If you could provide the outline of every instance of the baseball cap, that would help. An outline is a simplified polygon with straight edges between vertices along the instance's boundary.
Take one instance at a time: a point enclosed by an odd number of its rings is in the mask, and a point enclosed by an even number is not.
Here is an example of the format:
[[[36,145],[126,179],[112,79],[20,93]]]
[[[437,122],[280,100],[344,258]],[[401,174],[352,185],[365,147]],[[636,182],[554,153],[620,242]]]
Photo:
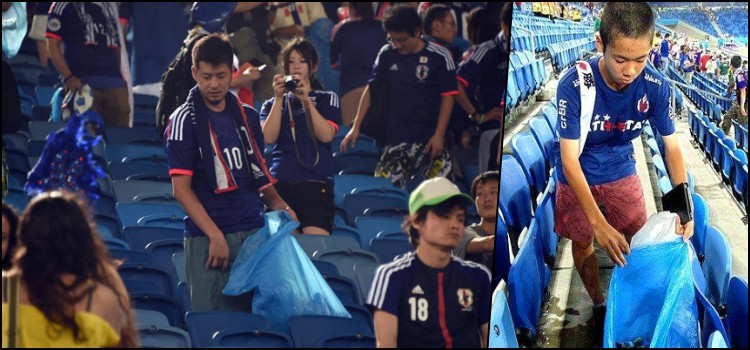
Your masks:
[[[473,199],[469,196],[461,192],[458,187],[445,177],[438,177],[422,182],[411,194],[409,200],[409,211],[412,215],[424,206],[434,206],[454,197],[459,197],[466,200],[466,205],[473,203]]]

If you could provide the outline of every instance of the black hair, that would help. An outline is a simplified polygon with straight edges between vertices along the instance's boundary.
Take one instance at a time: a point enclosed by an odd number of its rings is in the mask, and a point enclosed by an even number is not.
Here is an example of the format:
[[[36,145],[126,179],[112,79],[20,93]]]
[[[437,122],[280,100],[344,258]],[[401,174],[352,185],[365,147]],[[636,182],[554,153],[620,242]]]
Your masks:
[[[440,4],[436,4],[430,6],[423,15],[422,28],[423,26],[423,32],[428,35],[432,35],[432,24],[436,21],[443,21],[447,15],[451,14],[451,9],[444,5]]]
[[[428,206],[426,205],[420,208],[416,213],[416,222],[425,222],[428,212],[433,211],[438,216],[443,217],[447,216],[456,208],[466,209],[467,201],[464,197],[456,196],[442,202],[433,206]],[[418,230],[411,225],[410,217],[407,216],[402,225],[402,229],[409,237],[409,242],[415,250],[419,244],[419,238],[420,236]]]
[[[348,2],[350,10],[354,10],[361,19],[366,20],[370,20],[374,19],[374,13],[373,11],[372,2]]]
[[[285,74],[289,76],[289,64],[291,53],[296,50],[301,55],[303,59],[307,61],[310,82],[312,90],[323,90],[323,86],[316,77],[314,69],[318,68],[319,55],[314,45],[308,40],[298,36],[291,39],[281,53],[283,59],[282,64]]]
[[[471,194],[473,198],[476,198],[476,193],[478,186],[483,184],[489,181],[495,181],[499,183],[499,171],[488,171],[481,174],[474,179],[472,183],[471,190]]]
[[[742,61],[742,60],[741,56],[737,55],[733,55],[730,61],[730,65],[734,68],[736,69],[741,67]]]
[[[421,25],[421,21],[419,16],[414,8],[404,4],[400,4],[389,8],[383,17],[383,27],[386,32],[405,32],[413,37],[418,35],[418,31]]]
[[[601,19],[600,34],[604,49],[616,39],[621,37],[632,38],[653,38],[654,34],[654,16],[653,12],[648,4],[644,2],[639,3],[631,2],[609,2],[604,7]]]
[[[12,266],[12,261],[15,249],[18,245],[17,240],[17,231],[19,219],[17,211],[8,204],[4,202],[2,204],[2,211],[3,221],[7,220],[9,228],[8,246],[6,254],[2,260],[2,271],[9,270]]]
[[[229,68],[231,70],[233,66],[233,49],[226,34],[211,34],[201,39],[199,39],[193,48],[192,53],[193,66],[197,69],[199,66],[199,62],[204,62],[214,66],[218,66],[225,63]]]
[[[469,15],[467,24],[469,41],[473,44],[479,44],[493,39],[498,34],[499,30],[491,16],[490,11],[482,7],[479,7],[472,10]]]
[[[508,26],[512,25],[511,24],[512,18],[512,7],[511,2],[506,2],[503,6],[501,10],[501,25],[504,24]]]

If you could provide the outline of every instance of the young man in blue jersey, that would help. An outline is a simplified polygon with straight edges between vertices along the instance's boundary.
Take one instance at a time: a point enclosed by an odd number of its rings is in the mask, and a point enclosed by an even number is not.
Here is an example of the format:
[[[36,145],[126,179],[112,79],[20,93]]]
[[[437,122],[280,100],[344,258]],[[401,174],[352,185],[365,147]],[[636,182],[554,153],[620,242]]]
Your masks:
[[[251,311],[251,299],[249,295],[231,297],[221,294],[229,279],[228,267],[232,265],[244,240],[264,226],[263,209],[260,199],[272,210],[286,210],[296,221],[296,216],[272,186],[276,181],[268,172],[263,159],[263,137],[257,111],[249,106],[241,104],[235,96],[228,92],[232,74],[232,47],[225,35],[212,34],[198,41],[192,51],[193,63],[192,74],[198,85],[191,90],[185,103],[173,113],[165,132],[166,150],[175,197],[183,207],[188,216],[185,222],[185,252],[187,276],[193,311]]]
[[[451,250],[457,247],[463,234],[466,208],[473,201],[446,178],[439,177],[422,182],[412,193],[409,202],[410,215],[403,225],[415,250],[387,264],[381,265],[376,272],[366,304],[372,308],[375,331],[378,347],[469,348],[487,347],[490,300],[490,272],[482,265],[460,259],[451,255]]]
[[[608,3],[603,10],[600,34],[596,36],[597,49],[604,55],[579,64],[565,74],[560,81],[557,93],[559,119],[557,128],[560,138],[556,159],[558,182],[555,212],[555,231],[573,241],[573,258],[580,276],[594,304],[594,328],[602,327],[606,310],[606,300],[600,288],[599,270],[593,244],[595,238],[616,265],[625,266],[631,237],[646,223],[644,194],[636,172],[634,151],[631,141],[639,137],[646,121],[662,135],[671,180],[675,185],[687,182],[686,169],[673,124],[669,115],[669,101],[670,87],[659,72],[646,65],[653,37],[654,17],[647,3]],[[693,221],[680,227],[685,241],[693,235]]]
[[[448,50],[441,46],[427,42],[421,38],[420,19],[415,9],[404,5],[389,8],[383,22],[390,43],[382,48],[374,64],[372,76],[360,102],[358,112],[351,130],[341,143],[341,151],[345,153],[349,146],[356,143],[364,117],[371,104],[381,103],[377,101],[370,101],[370,86],[377,82],[386,81],[389,107],[385,150],[375,170],[375,176],[387,178],[403,189],[411,177],[421,178],[451,175],[452,161],[444,145],[444,138],[454,101],[454,96],[458,94],[455,65]]]
[[[730,61],[730,71],[733,77],[733,84],[730,84],[728,94],[729,96],[734,89],[736,97],[731,107],[725,114],[721,126],[723,131],[728,134],[732,125],[731,121],[736,120],[741,124],[747,125],[748,121],[747,116],[747,109],[748,105],[746,89],[747,85],[747,69],[742,67],[742,58],[738,55],[734,55]]]

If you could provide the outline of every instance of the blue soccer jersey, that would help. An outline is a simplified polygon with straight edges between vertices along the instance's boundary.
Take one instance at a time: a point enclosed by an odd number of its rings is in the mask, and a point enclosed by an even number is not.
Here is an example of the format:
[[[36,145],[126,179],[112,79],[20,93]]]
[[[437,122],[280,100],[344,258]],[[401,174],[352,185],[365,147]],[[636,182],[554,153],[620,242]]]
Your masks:
[[[389,94],[389,110],[388,129],[386,135],[386,144],[413,143],[425,143],[435,134],[442,97],[458,95],[455,66],[450,53],[446,48],[433,43],[425,42],[425,47],[422,51],[413,54],[401,55],[396,48],[388,44],[382,48],[375,62],[370,83],[380,79],[387,79]]]
[[[660,73],[648,64],[644,70],[628,87],[621,91],[615,91],[608,87],[603,79],[598,67],[599,57],[589,60],[593,73],[593,77],[596,88],[596,97],[589,132],[583,152],[579,159],[585,176],[589,185],[599,185],[616,181],[636,173],[634,151],[631,141],[641,134],[645,122],[650,120],[651,125],[663,136],[674,134],[675,128],[669,116],[669,105],[670,88]],[[573,67],[560,80],[557,93],[558,119],[557,130],[561,139],[580,139],[581,133],[580,117],[581,109],[578,71]],[[556,149],[556,167],[562,169],[562,162],[558,145]],[[559,181],[568,184],[563,171],[557,171]]]
[[[330,143],[323,143],[317,140],[319,159],[318,164],[308,169],[301,164],[297,156],[290,126],[289,115],[286,102],[284,102],[281,114],[281,126],[279,136],[272,150],[273,159],[270,171],[273,177],[280,181],[300,181],[317,180],[332,183],[335,172],[331,147]],[[315,150],[308,132],[306,116],[301,103],[297,97],[291,94],[286,94],[285,97],[290,98],[295,124],[295,132],[297,147],[300,153],[300,159],[308,166],[312,166],[316,160]],[[334,92],[320,91],[311,91],[309,97],[311,102],[322,116],[337,130],[341,120],[341,114],[338,96]],[[275,99],[271,98],[264,103],[260,113],[261,123],[265,123]]]
[[[506,88],[506,79],[508,68],[508,55],[505,51],[505,46],[501,33],[492,40],[480,44],[472,54],[469,59],[461,63],[457,71],[458,80],[466,87],[473,91],[478,98],[478,106],[475,107],[479,113],[486,113],[495,108],[501,107],[501,103],[505,94]],[[498,121],[492,121],[493,128],[500,128],[500,122]]]
[[[347,92],[366,85],[371,74],[373,63],[381,47],[386,44],[386,34],[382,27],[382,23],[378,20],[353,20],[343,24],[334,32],[331,44],[331,63],[337,65],[341,73],[340,84],[340,93],[343,97]]]
[[[433,269],[422,262],[413,251],[388,264],[382,265],[377,269],[366,304],[374,310],[380,310],[398,317],[398,332],[397,347],[419,347],[430,348],[437,347],[480,348],[480,327],[489,323],[490,298],[490,273],[484,266],[453,257],[448,266],[442,269]]]
[[[114,5],[104,3],[74,2],[55,2],[50,9],[47,24],[46,37],[57,39],[64,43],[64,57],[67,64],[73,74],[80,78],[95,77],[112,77],[103,84],[97,82],[94,87],[109,88],[120,87],[125,85],[120,69],[120,52],[118,30],[118,20],[113,13]]]
[[[212,220],[224,234],[234,233],[258,228],[264,226],[263,210],[254,180],[248,168],[254,166],[247,163],[246,151],[239,137],[244,130],[244,126],[237,126],[226,110],[218,113],[210,111],[208,116],[210,128],[220,149],[220,155],[228,168],[237,186],[236,190],[218,193],[209,181],[202,157],[211,157],[213,150],[200,148],[196,137],[197,131],[184,104],[173,113],[166,135],[166,151],[171,175],[185,175],[192,176],[192,189]],[[257,112],[250,107],[244,107],[253,136],[258,143],[262,144],[263,136],[261,131]],[[185,221],[185,236],[201,236],[205,235],[189,217]],[[262,153],[262,149],[251,151]]]

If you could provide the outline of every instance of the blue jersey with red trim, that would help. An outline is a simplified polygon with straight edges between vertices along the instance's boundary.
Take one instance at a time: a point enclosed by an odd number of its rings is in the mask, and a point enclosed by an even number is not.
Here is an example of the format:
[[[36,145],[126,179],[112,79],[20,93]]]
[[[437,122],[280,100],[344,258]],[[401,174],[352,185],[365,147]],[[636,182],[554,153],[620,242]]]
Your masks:
[[[314,180],[332,183],[335,170],[330,143],[323,143],[317,140],[319,163],[312,168],[316,158],[315,150],[308,132],[306,115],[301,102],[296,96],[287,93],[284,99],[288,98],[292,108],[292,114],[295,125],[295,133],[297,148],[300,153],[300,158],[310,169],[305,168],[298,160],[295,148],[295,142],[292,136],[286,99],[283,103],[281,114],[281,125],[278,139],[272,149],[273,158],[270,170],[273,177],[280,181],[303,181]],[[334,92],[322,91],[311,91],[308,98],[325,120],[338,131],[338,126],[341,122],[341,115],[338,96]],[[260,115],[261,123],[265,123],[276,98],[271,98],[263,104]]]
[[[442,269],[434,269],[421,262],[416,253],[411,252],[377,269],[366,304],[374,310],[380,310],[398,317],[398,328],[397,347],[416,347],[431,348],[435,347],[480,348],[480,327],[489,323],[490,297],[490,273],[484,266],[453,257],[448,266]]]
[[[185,103],[171,115],[170,126],[166,132],[166,151],[171,175],[187,175],[192,177],[191,187],[209,216],[224,234],[247,231],[264,226],[263,209],[253,179],[248,170],[253,165],[247,163],[246,151],[239,137],[245,126],[237,126],[226,110],[221,112],[210,111],[208,117],[211,129],[220,148],[220,155],[229,169],[238,189],[218,194],[209,181],[202,157],[211,157],[213,150],[201,148],[198,144],[193,124]],[[245,112],[254,138],[259,144],[263,144],[263,135],[260,128],[258,113],[251,107],[245,105]],[[205,236],[204,232],[188,217],[185,221],[185,236]],[[264,152],[260,149],[251,152]]]
[[[389,44],[383,46],[374,64],[370,83],[380,79],[387,79],[389,102],[389,122],[386,137],[386,144],[396,144],[405,142],[418,143],[427,142],[434,134],[437,124],[442,97],[447,95],[452,96],[458,94],[455,65],[449,51],[444,47],[423,40],[425,45],[424,49],[418,53],[402,55],[397,49]]]
[[[616,91],[607,86],[601,74],[598,64],[600,56],[588,61],[592,69],[592,73],[588,80],[584,74],[584,84],[594,83],[596,90],[596,97],[588,135],[584,149],[579,158],[583,172],[589,185],[600,185],[617,181],[636,173],[634,149],[631,141],[641,134],[646,121],[664,137],[675,133],[675,127],[669,115],[669,104],[670,88],[661,73],[649,64],[627,87],[620,91]],[[561,139],[579,140],[581,136],[581,101],[578,74],[576,68],[572,68],[560,79],[557,91],[558,120],[557,131]],[[557,143],[555,151],[557,169],[562,169],[562,160]],[[558,180],[567,184],[564,171],[556,171]]]

